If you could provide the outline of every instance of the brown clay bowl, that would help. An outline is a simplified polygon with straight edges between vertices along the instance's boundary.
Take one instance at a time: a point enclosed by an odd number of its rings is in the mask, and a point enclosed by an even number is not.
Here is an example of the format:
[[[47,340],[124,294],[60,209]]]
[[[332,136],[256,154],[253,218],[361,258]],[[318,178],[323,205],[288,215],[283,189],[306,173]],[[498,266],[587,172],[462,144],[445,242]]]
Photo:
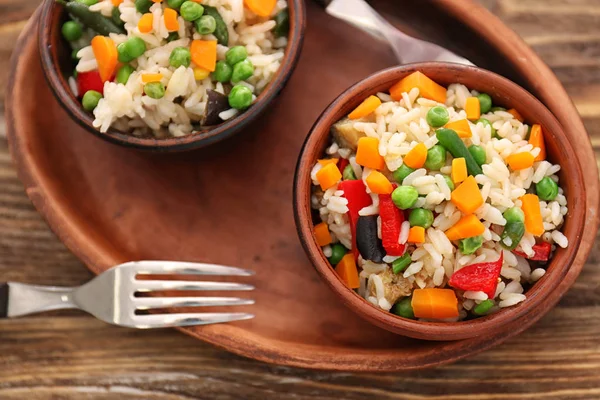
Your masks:
[[[316,121],[303,146],[297,165],[294,186],[294,212],[299,237],[308,256],[319,274],[344,303],[359,315],[374,324],[395,333],[424,340],[456,340],[497,334],[503,326],[514,322],[543,305],[562,280],[573,262],[581,240],[585,211],[584,203],[585,193],[582,173],[574,150],[565,131],[547,108],[527,91],[509,80],[489,71],[475,67],[444,63],[421,63],[387,69],[372,75],[348,89],[332,102]],[[569,246],[565,249],[557,249],[547,268],[547,274],[526,292],[527,298],[524,302],[491,315],[472,320],[451,323],[443,322],[423,322],[406,319],[376,308],[352,290],[345,286],[327,260],[314,238],[310,204],[311,186],[310,171],[317,159],[321,157],[330,141],[329,129],[331,125],[346,115],[368,96],[381,91],[386,91],[396,82],[417,69],[444,86],[457,82],[476,90],[490,94],[495,104],[510,108],[516,108],[528,122],[542,124],[549,159],[561,164],[560,181],[567,197],[569,211],[566,217],[563,232],[569,240]]]
[[[80,101],[70,91],[67,80],[75,67],[68,44],[61,35],[61,27],[66,17],[65,9],[54,0],[45,0],[38,28],[39,40],[39,48],[44,74],[56,98],[72,119],[89,132],[111,142],[124,146],[155,151],[180,151],[203,147],[227,138],[239,132],[266,110],[269,105],[285,86],[298,61],[301,50],[306,22],[306,13],[304,0],[289,0],[290,23],[289,38],[285,56],[277,73],[249,109],[233,118],[213,127],[207,127],[184,137],[159,139],[135,137],[111,127],[105,134],[92,126],[93,116],[82,108]]]

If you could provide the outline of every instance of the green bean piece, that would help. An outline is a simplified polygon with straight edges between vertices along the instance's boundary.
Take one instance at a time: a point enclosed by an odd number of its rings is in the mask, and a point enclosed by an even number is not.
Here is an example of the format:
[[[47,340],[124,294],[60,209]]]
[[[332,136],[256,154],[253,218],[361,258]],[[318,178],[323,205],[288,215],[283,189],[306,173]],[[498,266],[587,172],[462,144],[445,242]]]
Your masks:
[[[503,107],[497,106],[493,106],[495,107],[491,107],[490,112],[502,111],[506,111],[507,109]]]
[[[78,58],[77,54],[79,51],[79,49],[73,49],[73,51],[71,53],[71,57],[75,60],[79,60],[79,56]]]
[[[149,12],[151,7],[154,3],[150,0],[135,0],[135,4],[136,10],[142,14],[144,14]]]
[[[77,79],[78,75],[78,71],[75,69],[73,72],[73,78]]]
[[[241,110],[248,108],[252,103],[252,93],[250,89],[245,86],[241,85],[234,86],[229,94],[228,99],[229,105],[233,108]]]
[[[289,12],[288,8],[284,8],[275,15],[274,20],[276,23],[275,27],[272,29],[273,33],[276,38],[287,36],[289,32]]]
[[[480,166],[476,162],[464,143],[454,130],[450,129],[443,128],[436,130],[436,136],[440,144],[450,152],[454,158],[464,157],[469,175],[475,176],[483,173]]]
[[[394,204],[400,209],[405,210],[413,207],[419,197],[417,189],[412,186],[403,186],[398,187],[392,192],[391,197]]]
[[[225,55],[225,61],[232,67],[238,63],[247,59],[248,54],[246,48],[243,46],[234,46],[227,51]]]
[[[338,264],[347,252],[347,250],[343,245],[339,243],[334,243],[336,244],[331,245],[332,254],[328,259],[331,265],[334,266]]]
[[[149,82],[151,83],[146,83],[144,86],[144,93],[151,98],[155,99],[159,99],[163,97],[164,97],[165,91],[165,86],[160,82]]]
[[[479,101],[480,105],[480,110],[481,114],[488,113],[492,107],[492,100],[490,96],[488,94],[484,93],[480,93],[477,97]]]
[[[412,306],[412,297],[406,297],[401,300],[392,307],[392,313],[401,317],[409,319],[415,319],[414,312]]]
[[[71,1],[65,4],[66,11],[78,20],[82,24],[86,27],[101,35],[107,36],[111,33],[123,34],[125,32],[123,28],[117,25],[110,19],[105,17],[99,13],[90,11],[88,5],[75,1]]]
[[[468,149],[475,161],[479,166],[481,166],[486,163],[486,151],[482,146],[476,145],[470,145]]]
[[[121,20],[121,13],[118,7],[114,7],[111,13],[111,19],[115,24],[121,28],[124,28],[124,21]]]
[[[218,43],[224,46],[228,46],[229,42],[229,34],[227,25],[219,13],[216,8],[209,6],[204,6],[204,15],[210,15],[215,19],[216,23],[216,28],[213,34],[217,39]],[[198,25],[200,20],[195,20],[196,30],[199,30]]]
[[[351,165],[349,163],[344,169],[342,174],[343,178],[343,180],[357,180],[357,178],[353,169]]]
[[[169,65],[175,68],[179,68],[180,66],[189,67],[191,63],[191,54],[190,50],[186,47],[177,47],[172,50],[169,59]]]
[[[536,192],[538,196],[541,200],[548,201],[554,200],[558,194],[558,184],[548,176],[546,176],[536,184]]]
[[[446,150],[443,146],[439,145],[434,145],[427,151],[427,155],[426,160],[424,166],[428,169],[434,171],[440,170],[444,166],[446,162]]]
[[[432,127],[436,128],[444,126],[449,120],[449,114],[446,108],[442,106],[435,106],[428,111],[426,115],[426,120],[428,124]]]
[[[483,237],[480,235],[476,236],[467,238],[459,240],[459,249],[463,255],[468,255],[472,254],[483,245]]]
[[[233,68],[223,60],[221,60],[216,63],[215,70],[212,74],[213,78],[217,81],[223,83],[229,82],[231,80],[233,72]]]
[[[167,40],[167,43],[169,43],[171,42],[179,39],[179,35],[178,32],[170,32],[166,40]]]
[[[404,271],[411,263],[411,258],[409,254],[405,253],[404,255],[398,258],[392,262],[392,269],[394,274],[398,274]]]
[[[196,26],[197,31],[202,35],[206,35],[211,34],[216,30],[216,22],[215,18],[209,15],[203,15],[197,23]]]
[[[486,314],[494,305],[494,304],[493,300],[489,299],[483,301],[477,305],[473,308],[473,313],[480,316]]]
[[[63,24],[61,30],[62,34],[65,39],[70,42],[76,41],[82,37],[83,31],[82,26],[78,23],[74,21],[68,21]]]
[[[416,226],[420,226],[426,229],[431,227],[434,219],[433,212],[430,210],[422,208],[415,208],[410,212],[409,217],[409,222],[411,227]]]
[[[397,169],[393,172],[394,179],[400,184],[402,184],[402,181],[410,174],[416,170],[410,167],[409,167],[405,164],[402,165],[402,166]]]
[[[444,179],[446,182],[450,190],[453,191],[455,187],[454,183],[451,178],[447,175],[443,175]]]
[[[94,110],[97,106],[100,100],[103,97],[102,94],[94,90],[88,90],[83,96],[82,101],[82,105],[85,110],[90,112]]]
[[[254,66],[250,60],[246,59],[239,62],[233,66],[233,69],[231,81],[234,83],[239,83],[237,82],[243,81],[251,77],[254,73]]]
[[[183,19],[189,22],[195,21],[201,18],[204,13],[204,7],[200,4],[193,1],[185,1],[180,7],[180,14]]]
[[[525,231],[525,226],[523,222],[517,222],[507,222],[502,233],[500,237],[501,238],[500,242],[502,246],[508,250],[513,250],[517,247],[523,236]]]
[[[520,207],[513,207],[509,209],[508,209],[503,213],[503,217],[506,219],[507,223],[512,222],[519,222],[524,223],[524,213]]]
[[[124,64],[121,68],[120,67],[116,74],[116,82],[125,85],[128,81],[130,76],[135,70],[133,67],[128,64]]]
[[[167,4],[169,8],[175,9],[179,9],[183,3],[187,1],[188,0],[167,0]]]
[[[75,0],[78,2],[88,6],[88,7],[93,5],[97,4],[99,0]]]

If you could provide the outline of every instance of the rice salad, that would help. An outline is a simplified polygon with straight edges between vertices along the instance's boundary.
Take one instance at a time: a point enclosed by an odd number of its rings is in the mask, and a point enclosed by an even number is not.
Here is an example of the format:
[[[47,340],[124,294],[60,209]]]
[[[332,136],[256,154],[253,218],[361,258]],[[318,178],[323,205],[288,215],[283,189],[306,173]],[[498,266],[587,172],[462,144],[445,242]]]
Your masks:
[[[69,79],[69,85],[75,96],[80,98],[84,109],[94,115],[93,126],[103,133],[112,127],[139,137],[167,138],[187,135],[205,126],[212,126],[234,117],[249,107],[269,83],[280,67],[288,41],[289,18],[287,0],[74,0],[63,4],[70,19],[63,24],[62,33],[73,49],[73,56],[77,61],[75,71]]]
[[[313,189],[311,202],[317,222],[314,227],[315,239],[342,281],[375,306],[405,318],[438,321],[455,321],[483,316],[525,301],[527,289],[544,276],[546,265],[556,247],[568,247],[568,240],[560,231],[569,208],[557,175],[560,166],[547,161],[542,128],[539,124],[527,125],[517,110],[493,106],[491,97],[455,83],[444,88],[420,72],[415,72],[392,86],[388,92],[368,97],[355,110],[331,127],[332,141],[311,171]]]

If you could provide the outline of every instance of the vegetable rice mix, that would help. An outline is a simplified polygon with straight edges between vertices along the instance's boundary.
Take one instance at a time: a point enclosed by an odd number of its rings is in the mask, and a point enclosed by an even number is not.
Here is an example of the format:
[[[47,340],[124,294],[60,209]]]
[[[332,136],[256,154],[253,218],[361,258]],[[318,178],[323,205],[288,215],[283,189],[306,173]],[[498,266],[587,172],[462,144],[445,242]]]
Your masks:
[[[190,134],[199,127],[215,125],[234,117],[250,106],[276,73],[284,56],[289,26],[287,0],[73,0],[64,4],[70,19],[62,25],[62,34],[72,47],[77,66],[69,82],[71,89],[81,100],[83,109],[94,114],[93,126],[104,132],[113,127],[140,137],[155,137],[160,138]]]
[[[542,127],[538,124],[526,125],[517,110],[495,107],[489,95],[471,90],[460,84],[442,87],[417,71],[392,86],[389,92],[368,97],[349,115],[332,126],[332,143],[310,172],[313,183],[312,207],[317,210],[321,221],[314,228],[315,238],[342,281],[377,307],[406,318],[451,321],[486,315],[526,300],[525,290],[544,276],[546,264],[556,246],[567,247],[569,240],[559,231],[569,209],[556,174],[561,168],[547,161]]]

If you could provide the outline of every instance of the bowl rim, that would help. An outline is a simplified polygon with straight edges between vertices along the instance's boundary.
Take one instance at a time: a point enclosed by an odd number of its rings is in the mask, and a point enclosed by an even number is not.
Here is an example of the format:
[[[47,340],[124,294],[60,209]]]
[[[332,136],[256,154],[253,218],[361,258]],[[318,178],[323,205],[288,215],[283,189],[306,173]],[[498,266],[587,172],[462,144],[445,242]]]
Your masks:
[[[559,285],[571,266],[579,248],[585,214],[585,207],[569,207],[569,219],[574,227],[567,249],[556,249],[563,252],[563,262],[559,265],[552,259],[546,266],[548,279],[539,279],[527,292],[527,299],[517,305],[503,309],[493,314],[471,320],[452,322],[432,322],[411,320],[400,317],[376,307],[342,283],[315,240],[311,215],[310,195],[312,185],[309,173],[320,153],[315,149],[315,160],[308,159],[307,155],[324,137],[328,138],[331,123],[335,122],[334,115],[338,113],[350,102],[358,103],[369,95],[374,94],[374,88],[384,82],[394,82],[402,77],[418,70],[427,75],[427,70],[431,68],[448,68],[459,74],[474,74],[482,79],[493,79],[511,88],[511,101],[521,98],[533,102],[543,116],[538,122],[545,127],[550,127],[549,131],[556,133],[562,150],[568,153],[566,159],[576,160],[575,152],[569,141],[565,131],[553,114],[541,102],[525,89],[513,82],[493,72],[478,67],[444,62],[423,62],[388,68],[377,72],[357,82],[345,90],[329,104],[317,119],[306,137],[298,158],[293,186],[293,209],[297,232],[306,254],[318,273],[347,306],[360,316],[374,324],[389,331],[418,339],[431,340],[459,340],[489,334],[507,323],[526,317],[532,310],[543,302],[549,293]],[[569,197],[585,198],[585,189],[581,168],[578,162],[571,162],[573,185],[578,196],[569,195]]]
[[[292,74],[299,60],[303,42],[306,23],[306,8],[303,0],[288,0],[288,7],[290,14],[290,27],[286,49],[281,65],[275,75],[260,94],[252,107],[240,114],[210,129],[197,131],[185,136],[160,139],[154,138],[142,138],[133,136],[111,127],[107,132],[101,132],[92,126],[93,118],[84,111],[76,97],[71,93],[68,83],[58,67],[57,53],[52,51],[52,20],[55,13],[64,13],[62,6],[53,0],[45,0],[42,6],[40,21],[38,28],[38,51],[40,52],[42,69],[53,94],[61,106],[73,120],[87,131],[107,141],[128,147],[160,152],[169,151],[184,151],[204,147],[232,136],[240,131],[259,116],[275,98],[285,86]]]

